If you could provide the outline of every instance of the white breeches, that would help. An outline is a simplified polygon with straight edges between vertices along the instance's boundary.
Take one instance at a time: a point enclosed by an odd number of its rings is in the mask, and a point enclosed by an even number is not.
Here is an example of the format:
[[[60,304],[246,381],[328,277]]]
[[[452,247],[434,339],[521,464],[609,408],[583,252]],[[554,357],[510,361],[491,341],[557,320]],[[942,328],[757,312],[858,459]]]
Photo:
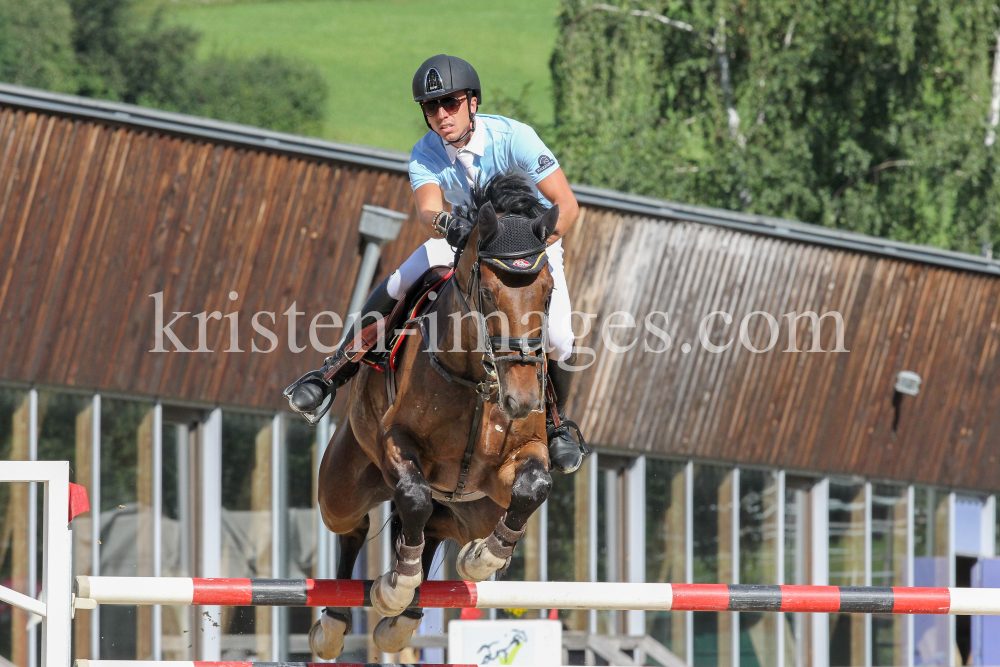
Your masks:
[[[561,240],[547,247],[548,266],[554,281],[554,286],[549,309],[549,357],[554,360],[566,360],[572,354],[574,339],[571,316],[572,308],[563,267],[563,249]],[[391,297],[398,299],[432,266],[453,266],[454,252],[444,238],[434,238],[427,241],[411,255],[389,279],[386,289]]]

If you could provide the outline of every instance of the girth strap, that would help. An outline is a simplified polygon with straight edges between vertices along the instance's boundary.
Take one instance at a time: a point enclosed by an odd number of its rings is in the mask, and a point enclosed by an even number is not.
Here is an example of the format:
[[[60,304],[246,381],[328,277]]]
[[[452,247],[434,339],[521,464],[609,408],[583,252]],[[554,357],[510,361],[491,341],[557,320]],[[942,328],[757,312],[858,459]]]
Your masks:
[[[459,479],[456,488],[450,492],[443,492],[443,500],[447,502],[453,502],[475,499],[463,497],[475,494],[464,494],[468,479],[468,475],[482,423],[482,419],[486,404],[489,400],[494,388],[494,383],[487,381],[480,381],[470,380],[451,373],[442,365],[431,347],[426,316],[421,316],[408,321],[405,326],[412,324],[417,324],[430,364],[446,381],[463,385],[475,389],[476,393],[476,406],[465,450],[461,464]]]
[[[453,501],[456,496],[461,497],[464,493],[470,467],[482,421],[485,403],[482,394],[477,392],[476,407],[466,449],[463,456],[458,483],[455,490],[446,496],[446,501]]]

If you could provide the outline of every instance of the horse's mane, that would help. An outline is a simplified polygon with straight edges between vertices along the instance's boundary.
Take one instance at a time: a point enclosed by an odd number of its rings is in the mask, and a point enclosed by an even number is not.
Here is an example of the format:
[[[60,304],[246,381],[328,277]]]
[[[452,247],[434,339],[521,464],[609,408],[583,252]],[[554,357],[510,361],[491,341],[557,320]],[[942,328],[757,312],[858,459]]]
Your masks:
[[[491,177],[484,183],[479,180],[471,190],[471,201],[456,207],[455,214],[464,218],[475,221],[479,209],[487,203],[491,203],[499,216],[512,215],[534,219],[544,214],[548,208],[536,195],[533,188],[522,174],[513,170],[507,170]]]

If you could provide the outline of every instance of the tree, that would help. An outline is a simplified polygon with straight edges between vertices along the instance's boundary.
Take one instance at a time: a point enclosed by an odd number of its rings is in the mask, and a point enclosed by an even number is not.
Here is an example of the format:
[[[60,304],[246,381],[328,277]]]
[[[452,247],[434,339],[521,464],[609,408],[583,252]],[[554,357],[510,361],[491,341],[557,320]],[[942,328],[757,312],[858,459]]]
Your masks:
[[[571,179],[639,193],[800,220],[909,241],[978,253],[982,242],[996,236],[997,168],[993,146],[986,146],[997,20],[994,8],[981,1],[932,0],[927,3],[793,0],[754,3],[700,0],[672,1],[659,5],[609,4],[564,0],[559,36],[552,62],[556,100],[555,144]]]
[[[188,27],[167,25],[160,10],[147,22],[140,21],[132,11],[133,0],[0,0],[0,80],[46,89],[200,115],[296,133],[318,133],[322,125],[328,89],[317,68],[274,55],[243,60],[216,57],[201,63],[194,58],[199,35]]]
[[[43,88],[61,92],[72,92],[74,88],[75,64],[71,41],[71,35],[73,24],[70,9],[65,0],[0,0],[0,79],[19,85]]]

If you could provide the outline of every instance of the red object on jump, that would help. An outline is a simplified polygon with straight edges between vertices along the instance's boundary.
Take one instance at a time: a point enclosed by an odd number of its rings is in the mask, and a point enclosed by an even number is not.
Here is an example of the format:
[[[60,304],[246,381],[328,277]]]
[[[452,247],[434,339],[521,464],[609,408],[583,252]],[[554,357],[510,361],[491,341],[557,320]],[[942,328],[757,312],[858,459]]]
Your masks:
[[[729,607],[729,587],[724,584],[672,584],[673,600],[672,609],[688,611],[686,610],[727,611]]]
[[[841,592],[839,586],[806,586],[786,585],[781,587],[781,611],[796,612],[802,611],[825,612],[833,613],[839,611],[841,600]]]
[[[69,483],[69,507],[68,522],[72,522],[77,515],[90,510],[88,495],[85,487],[74,483]]]
[[[246,606],[253,604],[252,580],[247,578],[195,578],[192,604],[199,605],[223,605]]]
[[[306,579],[307,602],[306,606],[340,606],[359,607],[364,605],[365,599],[365,589],[364,582],[360,580],[316,580]]]
[[[951,606],[951,594],[948,588],[929,588],[917,589],[901,587],[893,587],[894,600],[893,613],[910,613],[939,614],[948,613]]]

